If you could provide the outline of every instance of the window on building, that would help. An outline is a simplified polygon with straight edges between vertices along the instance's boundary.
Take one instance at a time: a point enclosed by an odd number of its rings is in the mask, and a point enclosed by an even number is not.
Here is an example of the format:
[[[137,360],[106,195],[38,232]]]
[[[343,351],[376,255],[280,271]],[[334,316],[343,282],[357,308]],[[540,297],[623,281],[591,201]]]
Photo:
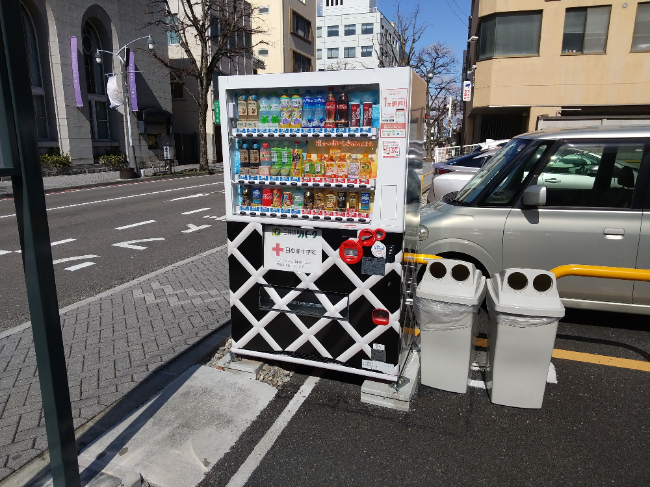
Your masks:
[[[268,14],[270,11],[270,6],[260,6],[258,10],[259,14]]]
[[[158,134],[147,134],[147,141],[148,149],[159,149],[158,136]]]
[[[643,51],[650,51],[650,2],[645,3],[638,3],[637,8],[632,45],[632,51],[636,52]]]
[[[171,82],[171,89],[172,99],[184,99],[184,83],[180,82],[172,75],[170,75],[171,79],[170,84]]]
[[[297,52],[293,51],[293,72],[308,72],[312,71],[311,58],[303,55]]]
[[[335,37],[339,36],[339,27],[338,25],[334,25],[332,26],[328,26],[327,29],[327,37]]]
[[[317,49],[317,60],[318,60],[322,59],[322,49]]]
[[[319,26],[317,28],[317,38],[322,38],[322,28],[323,27]]]
[[[344,26],[344,34],[345,36],[356,35],[356,24],[349,24]]]
[[[310,42],[311,42],[311,23],[306,19],[302,16],[293,11],[292,33]]]
[[[598,53],[604,53],[606,49],[607,37],[611,10],[611,6],[598,7],[567,9],[565,17],[564,30],[562,48],[562,53],[581,53],[585,54]]]
[[[361,57],[372,57],[373,50],[373,46],[362,46],[361,49]]]
[[[540,37],[541,33],[542,13],[537,11],[535,12],[521,12],[491,15],[481,18],[479,41],[479,60],[486,59],[497,56],[533,56],[539,54]]]
[[[345,47],[344,50],[344,57],[347,58],[352,58],[356,57],[356,48],[354,47]]]
[[[334,59],[339,58],[339,49],[337,48],[328,48],[327,51],[327,58],[330,59]]]
[[[261,56],[268,56],[269,52],[270,51],[266,48],[262,49],[258,49],[258,55]]]
[[[46,108],[40,61],[36,31],[30,15],[21,5],[21,14],[25,39],[25,44],[28,63],[30,81],[36,120],[37,134],[39,139],[48,139],[48,128]]]
[[[88,20],[84,25],[82,41],[86,79],[86,84],[88,100],[90,108],[92,134],[94,140],[110,140],[107,99],[105,91],[105,81],[104,77],[103,64],[96,63],[95,58],[96,51],[102,49],[97,31]]]
[[[174,26],[178,24],[178,14],[172,14],[171,16],[167,17],[167,21],[168,27],[167,35],[168,45],[180,45],[179,33],[174,30]]]
[[[372,23],[362,23],[361,33],[364,34],[373,34],[373,27],[374,27]]]

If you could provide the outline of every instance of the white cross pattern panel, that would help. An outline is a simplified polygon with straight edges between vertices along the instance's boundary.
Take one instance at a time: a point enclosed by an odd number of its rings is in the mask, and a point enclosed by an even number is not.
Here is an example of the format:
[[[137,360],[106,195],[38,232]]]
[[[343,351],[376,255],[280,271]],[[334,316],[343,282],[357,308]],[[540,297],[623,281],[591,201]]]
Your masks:
[[[406,313],[402,313],[402,248],[403,234],[388,233],[383,243],[396,246],[395,262],[385,264],[385,275],[366,275],[361,272],[361,262],[349,265],[339,257],[339,245],[350,237],[350,233],[335,229],[304,229],[293,227],[284,235],[282,226],[264,225],[258,222],[228,222],[228,241],[233,343],[233,352],[245,355],[289,361],[392,380],[399,376],[403,347],[410,345],[410,340],[403,341]],[[293,248],[298,242],[304,247],[294,247],[304,250],[320,249],[317,262],[313,260],[302,270],[287,270],[277,262],[280,249]],[[371,318],[374,309],[386,309],[389,314],[388,325],[376,325]],[[364,247],[364,257],[374,258],[370,247]],[[372,348],[385,350],[378,360]],[[321,272],[304,272],[315,269]]]

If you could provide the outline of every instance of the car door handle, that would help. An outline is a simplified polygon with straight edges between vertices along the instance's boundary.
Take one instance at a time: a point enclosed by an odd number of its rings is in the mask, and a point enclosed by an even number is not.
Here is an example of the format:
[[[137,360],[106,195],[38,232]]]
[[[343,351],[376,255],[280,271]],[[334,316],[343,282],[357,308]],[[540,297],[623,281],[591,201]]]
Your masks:
[[[620,228],[605,228],[603,232],[605,238],[616,239],[621,239],[624,237],[625,233],[624,229]]]
[[[550,178],[552,179],[546,179],[545,178],[544,183],[558,183],[562,181],[555,178]]]

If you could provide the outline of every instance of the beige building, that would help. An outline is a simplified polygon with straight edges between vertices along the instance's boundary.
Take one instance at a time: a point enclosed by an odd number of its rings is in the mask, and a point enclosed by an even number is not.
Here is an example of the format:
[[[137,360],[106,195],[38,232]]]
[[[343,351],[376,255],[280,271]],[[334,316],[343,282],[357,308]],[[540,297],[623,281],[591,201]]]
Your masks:
[[[473,0],[463,78],[472,82],[472,100],[466,103],[463,133],[463,144],[477,143],[488,138],[497,139],[508,138],[523,132],[537,130],[539,117],[544,115],[600,118],[649,116],[650,112],[650,1],[629,0]]]
[[[253,35],[253,46],[263,40],[269,45],[261,45],[255,48],[255,56],[264,62],[264,68],[257,69],[257,74],[315,71],[316,40],[314,31],[316,22],[316,0],[257,0],[249,2],[258,9],[257,16],[254,21],[261,28],[267,30],[266,35]]]

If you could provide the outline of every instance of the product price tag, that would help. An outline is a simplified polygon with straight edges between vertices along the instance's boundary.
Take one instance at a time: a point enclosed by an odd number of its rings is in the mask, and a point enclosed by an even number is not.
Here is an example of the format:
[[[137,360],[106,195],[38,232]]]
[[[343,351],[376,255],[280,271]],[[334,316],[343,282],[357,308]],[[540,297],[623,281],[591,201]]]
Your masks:
[[[384,158],[400,158],[400,142],[395,140],[382,140],[382,154]]]

